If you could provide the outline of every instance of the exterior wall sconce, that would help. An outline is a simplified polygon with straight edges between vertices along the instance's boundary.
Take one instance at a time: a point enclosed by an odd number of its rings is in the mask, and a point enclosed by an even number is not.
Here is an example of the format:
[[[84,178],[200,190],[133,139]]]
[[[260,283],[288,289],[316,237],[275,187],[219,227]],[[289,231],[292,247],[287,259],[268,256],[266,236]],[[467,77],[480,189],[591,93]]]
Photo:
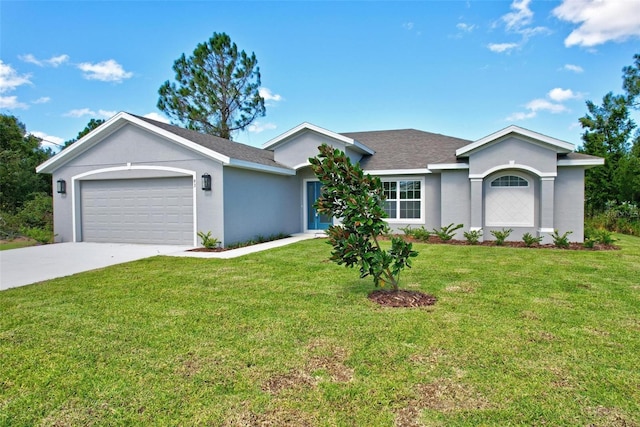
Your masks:
[[[57,193],[62,194],[66,194],[66,181],[62,179],[59,179],[57,182]]]
[[[211,187],[212,183],[211,176],[207,173],[206,173],[202,175],[202,190],[207,191],[211,191]]]

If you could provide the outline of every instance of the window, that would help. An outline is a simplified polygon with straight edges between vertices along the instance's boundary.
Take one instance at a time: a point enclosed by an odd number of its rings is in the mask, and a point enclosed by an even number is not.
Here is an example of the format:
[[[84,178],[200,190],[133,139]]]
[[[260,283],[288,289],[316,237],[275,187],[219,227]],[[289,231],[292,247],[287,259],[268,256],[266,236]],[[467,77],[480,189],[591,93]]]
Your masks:
[[[506,175],[496,179],[491,182],[491,187],[528,187],[529,185],[528,181],[518,176],[510,175]]]
[[[418,180],[398,180],[396,181],[383,181],[383,190],[386,197],[384,204],[384,209],[390,220],[411,219],[417,220],[421,219],[422,193],[422,181]]]

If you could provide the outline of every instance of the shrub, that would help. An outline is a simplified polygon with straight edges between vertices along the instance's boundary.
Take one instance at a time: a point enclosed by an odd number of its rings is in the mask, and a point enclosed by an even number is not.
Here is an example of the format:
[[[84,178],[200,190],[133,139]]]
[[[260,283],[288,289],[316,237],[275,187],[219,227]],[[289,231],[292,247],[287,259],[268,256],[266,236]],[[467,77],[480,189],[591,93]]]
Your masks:
[[[561,235],[559,234],[558,230],[554,230],[554,231],[551,235],[554,245],[559,248],[568,248],[570,245],[568,238],[568,234],[572,234],[572,231],[568,231]]]
[[[40,243],[45,244],[52,243],[54,235],[52,230],[43,229],[34,227],[35,228],[23,227],[21,230],[21,234],[34,240]]]
[[[469,230],[471,231],[463,232],[464,236],[469,243],[473,245],[477,244],[482,236],[482,230]]]
[[[382,184],[379,178],[366,175],[358,164],[352,164],[350,159],[341,151],[324,144],[319,147],[320,155],[309,159],[312,169],[322,185],[321,194],[314,206],[320,214],[330,215],[341,219],[342,224],[330,226],[327,231],[329,242],[333,247],[331,260],[347,267],[359,266],[361,279],[371,274],[376,286],[390,285],[393,290],[397,290],[400,272],[406,267],[410,267],[410,258],[418,255],[412,249],[412,245],[399,237],[392,238],[390,250],[383,250],[378,240],[380,236],[387,234],[389,230],[388,224],[382,219],[387,216],[383,208],[384,194]]]
[[[511,229],[504,229],[504,227],[501,231],[493,230],[492,229],[491,233],[496,239],[496,245],[500,246],[504,245],[506,238],[510,235],[513,230]]]
[[[202,245],[207,249],[211,249],[215,248],[219,244],[219,240],[215,237],[211,237],[211,231],[210,231],[205,234],[204,232],[200,231],[197,233],[201,240]]]
[[[463,227],[463,224],[458,224],[454,226],[454,223],[448,224],[450,225],[440,227],[440,229],[433,229],[434,234],[435,234],[443,241],[448,241],[452,239],[455,235],[455,231]]]
[[[523,235],[522,239],[525,244],[526,247],[530,247],[536,244],[540,244],[543,239],[543,236],[535,237],[528,232]]]
[[[422,226],[419,228],[413,228],[413,229],[409,226],[403,228],[399,228],[405,235],[424,242],[428,241],[431,235],[431,232]]]
[[[640,209],[635,203],[629,202],[625,202],[619,203],[615,201],[610,201],[606,203],[605,211],[600,213],[594,214],[587,218],[586,224],[586,228],[603,229],[613,232],[617,232],[631,235],[640,236]]]

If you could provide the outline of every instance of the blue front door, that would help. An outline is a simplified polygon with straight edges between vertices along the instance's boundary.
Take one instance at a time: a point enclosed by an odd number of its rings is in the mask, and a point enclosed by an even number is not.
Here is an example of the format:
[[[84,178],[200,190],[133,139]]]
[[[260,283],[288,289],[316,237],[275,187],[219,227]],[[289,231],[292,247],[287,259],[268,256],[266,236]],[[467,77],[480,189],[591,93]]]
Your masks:
[[[319,214],[314,207],[315,202],[321,194],[321,183],[316,181],[309,181],[307,184],[307,230],[327,230],[332,224],[332,217],[323,214]]]

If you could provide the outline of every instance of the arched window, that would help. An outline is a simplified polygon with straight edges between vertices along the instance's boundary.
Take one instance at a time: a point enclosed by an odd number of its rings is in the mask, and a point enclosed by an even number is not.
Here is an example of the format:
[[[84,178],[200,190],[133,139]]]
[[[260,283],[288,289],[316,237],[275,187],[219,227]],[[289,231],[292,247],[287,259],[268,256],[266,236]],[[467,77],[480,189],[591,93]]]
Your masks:
[[[502,175],[489,180],[489,184],[485,188],[485,223],[487,226],[512,227],[534,227],[534,206],[535,206],[533,185],[523,176],[517,175],[513,173]]]
[[[529,182],[523,178],[518,176],[512,175],[506,175],[495,179],[491,183],[491,187],[529,187]]]

